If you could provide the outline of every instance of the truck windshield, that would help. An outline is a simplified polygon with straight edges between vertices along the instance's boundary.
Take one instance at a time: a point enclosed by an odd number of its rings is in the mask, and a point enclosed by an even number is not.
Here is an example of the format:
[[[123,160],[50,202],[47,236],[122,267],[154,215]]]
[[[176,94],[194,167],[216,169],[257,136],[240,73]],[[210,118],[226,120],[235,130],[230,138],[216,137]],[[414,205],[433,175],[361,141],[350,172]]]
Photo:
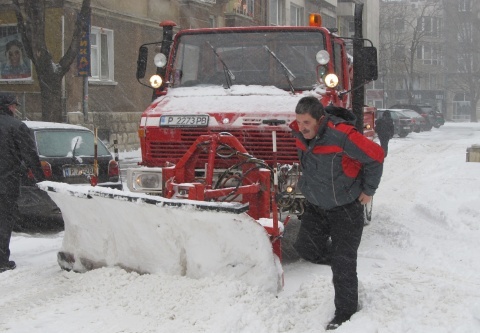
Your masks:
[[[170,77],[171,87],[182,87],[204,85],[220,85],[227,88],[231,85],[252,85],[275,86],[281,89],[290,90],[290,85],[285,73],[285,67],[294,75],[289,77],[295,90],[303,90],[312,89],[316,83],[316,57],[317,52],[324,49],[324,37],[322,31],[270,31],[254,32],[230,31],[223,33],[215,33],[189,34],[181,36],[174,51],[175,61]],[[268,50],[274,53],[277,59],[270,54]]]

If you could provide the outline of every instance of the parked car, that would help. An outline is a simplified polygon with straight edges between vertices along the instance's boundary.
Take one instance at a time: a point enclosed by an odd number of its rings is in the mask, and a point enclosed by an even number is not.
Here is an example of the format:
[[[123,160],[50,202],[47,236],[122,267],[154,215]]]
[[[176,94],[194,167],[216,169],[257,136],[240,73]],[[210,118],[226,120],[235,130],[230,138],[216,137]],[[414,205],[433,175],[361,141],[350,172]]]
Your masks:
[[[377,109],[376,113],[376,119],[380,119],[385,111],[390,111],[391,117],[393,121],[394,125],[394,134],[395,134],[402,138],[407,136],[408,134],[412,132],[413,126],[412,119],[401,112],[403,110],[391,109]]]
[[[434,120],[433,127],[438,128],[443,125],[445,124],[445,120],[442,113],[436,110],[432,110],[431,112],[432,112],[434,116]]]
[[[395,108],[410,109],[415,111],[421,115],[426,119],[425,130],[431,130],[433,127],[438,128],[445,123],[445,121],[442,114],[439,112],[432,106],[425,104],[416,104],[418,105],[410,104],[396,104],[390,107]]]
[[[413,130],[416,134],[417,133],[424,131],[429,131],[429,127],[431,131],[431,126],[426,118],[415,111],[410,109],[401,109],[403,114],[406,116],[410,117],[412,120],[413,126]]]
[[[46,122],[24,121],[30,130],[35,142],[45,176],[47,180],[72,184],[90,184],[90,177],[93,173],[94,157],[94,133],[86,127],[66,124]],[[15,227],[15,231],[38,229],[42,230],[63,227],[63,220],[60,210],[50,198],[47,193],[37,188],[34,181],[29,176],[26,169],[22,179],[21,194],[18,202],[21,214],[20,220]],[[97,140],[98,186],[104,186],[118,189],[122,189],[122,184],[119,178],[119,166],[107,148],[101,140]]]

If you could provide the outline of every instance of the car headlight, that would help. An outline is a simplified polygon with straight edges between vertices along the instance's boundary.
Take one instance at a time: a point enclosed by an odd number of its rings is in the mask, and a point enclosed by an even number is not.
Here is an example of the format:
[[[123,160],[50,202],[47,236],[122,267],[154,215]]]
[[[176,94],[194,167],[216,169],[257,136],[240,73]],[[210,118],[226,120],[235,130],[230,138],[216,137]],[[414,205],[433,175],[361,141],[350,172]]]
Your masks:
[[[161,168],[136,168],[134,169],[127,169],[127,185],[130,191],[134,192],[155,193],[162,191],[162,175]]]

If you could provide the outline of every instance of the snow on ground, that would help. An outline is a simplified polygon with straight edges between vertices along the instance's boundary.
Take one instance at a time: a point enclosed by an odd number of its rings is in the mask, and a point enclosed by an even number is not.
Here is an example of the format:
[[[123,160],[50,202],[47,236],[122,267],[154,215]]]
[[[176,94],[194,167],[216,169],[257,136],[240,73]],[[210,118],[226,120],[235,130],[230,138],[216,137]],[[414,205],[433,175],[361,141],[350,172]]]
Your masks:
[[[466,148],[480,143],[480,124],[463,124],[447,123],[439,129],[421,133],[413,133],[404,139],[394,138],[391,142],[381,185],[374,199],[372,223],[365,228],[359,252],[358,268],[361,310],[335,332],[376,332],[463,333],[480,332],[480,163],[465,163]],[[80,274],[60,270],[55,257],[62,244],[63,232],[50,234],[14,234],[11,241],[12,259],[17,262],[17,269],[0,274],[0,332],[181,332],[185,333],[196,332],[266,332],[324,332],[325,325],[332,318],[334,310],[330,267],[293,260],[284,263],[285,287],[277,296],[241,282],[218,276],[199,279],[158,274],[141,275],[118,268],[103,268]],[[294,237],[293,223],[287,229],[285,245]]]

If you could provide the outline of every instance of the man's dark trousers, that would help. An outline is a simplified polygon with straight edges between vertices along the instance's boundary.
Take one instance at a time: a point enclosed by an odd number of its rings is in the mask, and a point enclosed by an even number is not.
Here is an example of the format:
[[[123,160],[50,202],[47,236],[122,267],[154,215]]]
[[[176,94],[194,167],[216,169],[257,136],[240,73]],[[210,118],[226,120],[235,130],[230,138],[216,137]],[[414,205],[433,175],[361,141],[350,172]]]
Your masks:
[[[17,198],[4,194],[0,194],[0,266],[3,266],[7,264],[9,260],[10,252],[9,248],[10,240],[13,228],[19,217],[19,214],[17,202]]]
[[[380,144],[384,151],[384,156],[385,158],[388,154],[388,146],[390,138],[391,137],[380,137],[379,135],[379,138]]]
[[[353,315],[358,309],[358,280],[356,271],[357,265],[357,251],[360,244],[364,223],[364,207],[358,200],[349,204],[325,210],[308,203],[302,216],[300,230],[294,247],[300,255],[307,260],[315,262],[317,259],[331,256],[331,264],[335,294],[336,315]],[[327,249],[328,237],[331,237],[331,249]]]

